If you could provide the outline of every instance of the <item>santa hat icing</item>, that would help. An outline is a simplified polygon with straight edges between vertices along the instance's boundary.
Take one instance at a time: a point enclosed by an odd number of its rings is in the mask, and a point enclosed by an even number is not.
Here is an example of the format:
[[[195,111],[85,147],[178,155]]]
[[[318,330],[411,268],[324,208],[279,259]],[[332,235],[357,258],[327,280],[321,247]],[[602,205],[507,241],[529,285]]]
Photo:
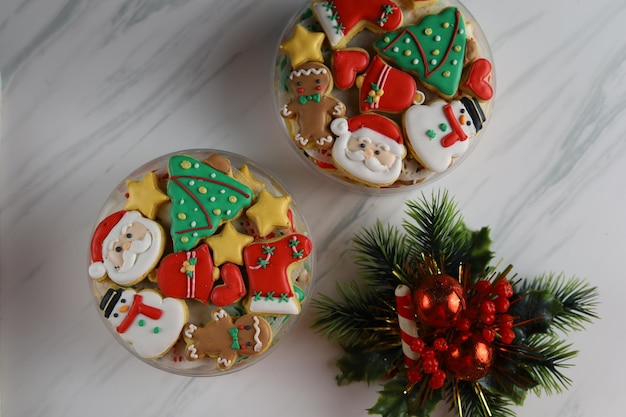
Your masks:
[[[373,114],[361,114],[353,117],[347,120],[342,118],[334,120],[331,124],[331,130],[336,134],[341,136],[348,133],[353,136],[360,137],[367,137],[377,143],[383,143],[389,147],[391,152],[401,158],[405,153],[402,134],[397,124],[386,117],[371,113]]]
[[[100,222],[94,232],[92,238],[90,251],[91,261],[88,272],[91,278],[96,279],[103,278],[106,274],[106,270],[103,261],[103,247],[105,240],[116,225],[119,223],[126,213],[126,210],[120,210],[110,215]]]

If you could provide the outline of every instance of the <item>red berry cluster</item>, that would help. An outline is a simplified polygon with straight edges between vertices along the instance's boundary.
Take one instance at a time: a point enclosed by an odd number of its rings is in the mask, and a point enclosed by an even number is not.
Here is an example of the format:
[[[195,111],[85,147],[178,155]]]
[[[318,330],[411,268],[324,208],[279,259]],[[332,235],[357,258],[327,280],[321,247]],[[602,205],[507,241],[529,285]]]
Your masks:
[[[439,353],[447,351],[448,347],[446,340],[442,337],[438,337],[433,342],[431,346],[426,346],[425,341],[421,338],[415,339],[411,345],[412,350],[420,354],[420,358],[415,366],[408,370],[408,377],[409,381],[416,383],[422,380],[425,374],[431,375],[428,382],[431,389],[438,389],[442,387],[447,376],[444,370],[439,368],[440,362],[439,357]]]
[[[513,296],[513,288],[509,281],[503,279],[499,279],[493,283],[487,280],[480,280],[473,285],[468,292],[467,303],[466,308],[462,316],[456,323],[456,329],[462,332],[475,331],[480,331],[484,339],[490,343],[494,341],[498,335],[501,343],[508,344],[512,343],[515,337],[515,332],[512,330],[514,318],[508,312],[510,305],[509,299]]]
[[[465,297],[466,301],[465,308],[457,319],[450,323],[451,327],[436,329],[433,333],[414,339],[410,347],[413,351],[420,354],[420,359],[407,371],[407,376],[410,382],[416,383],[421,381],[425,376],[429,376],[428,383],[430,388],[439,389],[444,385],[447,375],[445,368],[445,360],[449,347],[449,343],[454,343],[458,336],[478,334],[489,344],[493,342],[498,338],[500,343],[509,344],[513,342],[515,334],[512,329],[514,321],[513,316],[507,313],[510,306],[510,299],[514,294],[513,288],[509,281],[501,278],[492,283],[487,280],[480,280],[468,289]],[[448,369],[454,376],[456,371]]]

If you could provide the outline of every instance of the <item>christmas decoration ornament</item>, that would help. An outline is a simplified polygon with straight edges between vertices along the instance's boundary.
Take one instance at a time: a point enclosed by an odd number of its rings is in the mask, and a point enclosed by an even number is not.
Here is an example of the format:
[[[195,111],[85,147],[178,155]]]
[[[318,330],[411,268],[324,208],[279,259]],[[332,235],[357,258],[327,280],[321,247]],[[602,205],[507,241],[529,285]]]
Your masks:
[[[384,383],[377,402],[368,413],[392,417],[410,416],[427,417],[442,400],[463,417],[515,416],[511,406],[523,404],[527,392],[552,394],[567,388],[572,381],[562,372],[577,352],[561,337],[572,331],[580,331],[596,317],[598,290],[578,277],[565,278],[563,274],[546,274],[527,280],[517,277],[509,265],[503,269],[490,264],[494,254],[490,249],[489,228],[469,230],[446,191],[433,194],[431,198],[407,202],[407,218],[400,229],[377,222],[354,238],[356,262],[360,268],[360,278],[337,286],[338,299],[322,294],[312,302],[317,314],[313,327],[341,345],[344,353],[337,363],[341,373],[336,377],[339,383],[362,381]]]

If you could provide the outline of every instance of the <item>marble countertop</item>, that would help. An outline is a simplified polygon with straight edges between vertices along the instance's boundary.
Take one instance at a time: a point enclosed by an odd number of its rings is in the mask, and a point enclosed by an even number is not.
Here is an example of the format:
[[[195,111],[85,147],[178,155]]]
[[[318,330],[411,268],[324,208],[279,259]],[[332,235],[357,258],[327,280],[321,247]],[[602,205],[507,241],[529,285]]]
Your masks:
[[[585,278],[600,289],[600,319],[570,340],[580,352],[566,372],[574,381],[569,390],[554,396],[530,396],[523,407],[515,408],[518,416],[592,417],[624,415],[620,400],[626,368],[622,294],[626,292],[623,258],[626,244],[626,48],[624,0],[567,0],[512,2],[473,0],[464,1],[490,40],[497,71],[497,100],[491,123],[470,158],[440,181],[409,193],[375,197],[353,193],[305,170],[285,141],[274,110],[270,77],[274,53],[283,26],[304,2],[283,0],[3,0],[0,4],[0,70],[3,78],[2,111],[0,218],[1,223],[0,380],[2,416],[10,417],[251,415],[256,416],[363,416],[376,401],[379,385],[360,383],[339,387],[334,382],[340,349],[310,329],[312,312],[306,309],[298,325],[266,359],[240,372],[213,378],[190,378],[162,372],[137,360],[115,341],[101,323],[88,290],[86,268],[89,236],[106,195],[134,168],[162,154],[188,148],[218,148],[252,158],[280,177],[308,219],[317,245],[316,291],[333,294],[335,284],[356,274],[349,246],[353,235],[377,219],[400,224],[406,201],[445,187],[455,196],[467,224],[473,228],[490,225],[496,256],[513,265],[520,276],[532,277],[548,271]]]

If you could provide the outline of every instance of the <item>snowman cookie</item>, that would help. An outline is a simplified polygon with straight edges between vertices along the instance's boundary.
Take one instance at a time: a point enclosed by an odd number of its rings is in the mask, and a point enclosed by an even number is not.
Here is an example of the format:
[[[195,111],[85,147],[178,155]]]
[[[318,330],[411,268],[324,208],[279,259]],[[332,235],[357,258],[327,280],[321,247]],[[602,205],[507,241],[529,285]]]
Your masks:
[[[104,316],[111,324],[123,340],[130,345],[135,352],[143,358],[150,359],[161,357],[175,344],[188,317],[187,305],[183,301],[173,298],[163,298],[158,292],[150,290],[136,291],[132,289],[110,288],[101,299],[100,308]]]
[[[381,194],[391,191],[401,191],[436,180],[459,163],[478,143],[492,110],[495,93],[495,73],[489,46],[477,22],[458,0],[311,0],[307,8],[296,15],[284,33],[290,52],[281,47],[277,53],[274,77],[277,108],[284,109],[294,101],[292,75],[303,63],[330,68],[334,84],[327,90],[327,96],[335,98],[345,104],[345,114],[325,118],[324,140],[316,144],[301,136],[303,129],[295,128],[291,120],[283,118],[285,130],[302,161],[323,175],[356,190]],[[353,129],[345,124],[364,115],[373,115],[372,119],[387,119],[398,127],[399,136],[382,134],[371,128],[368,136],[360,137],[357,150],[357,135],[349,134]],[[455,112],[465,106],[468,114],[462,128],[447,120],[439,104],[450,106]],[[303,29],[311,40],[304,48]],[[293,39],[300,39],[300,48],[296,48]],[[449,143],[455,135],[460,135],[454,144]]]
[[[88,272],[90,285],[102,319],[118,340],[139,358],[161,369],[189,375],[209,375],[242,368],[241,364],[254,362],[275,342],[273,334],[284,335],[295,322],[310,291],[313,246],[305,222],[292,197],[271,175],[249,161],[236,155],[204,150],[192,150],[161,157],[138,170],[118,186],[107,202],[92,235]]]

